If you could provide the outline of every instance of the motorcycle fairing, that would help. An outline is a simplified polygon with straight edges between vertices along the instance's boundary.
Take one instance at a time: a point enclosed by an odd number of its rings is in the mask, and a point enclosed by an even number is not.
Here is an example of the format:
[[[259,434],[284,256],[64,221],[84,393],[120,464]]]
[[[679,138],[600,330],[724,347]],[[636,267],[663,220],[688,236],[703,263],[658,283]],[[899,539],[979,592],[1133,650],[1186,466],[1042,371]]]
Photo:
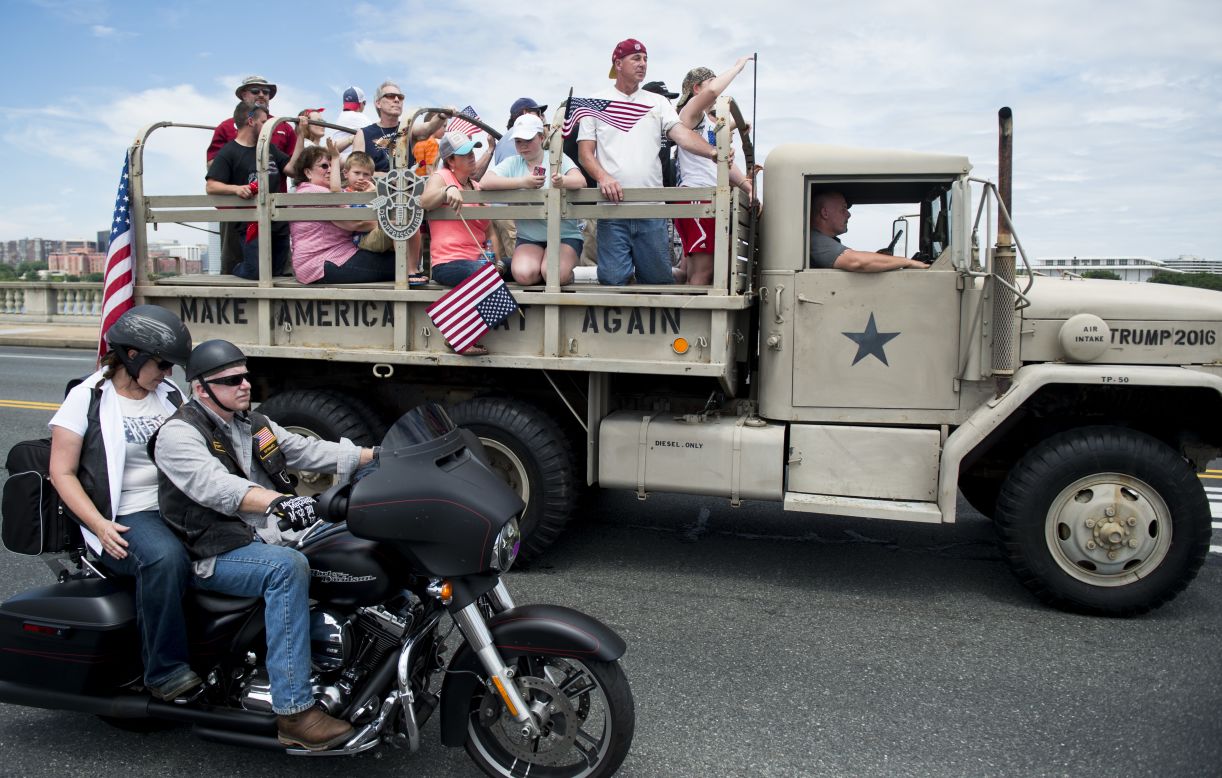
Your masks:
[[[530,604],[516,607],[492,617],[488,625],[495,644],[503,659],[507,659],[526,654],[539,654],[608,662],[617,660],[626,650],[626,642],[609,627],[593,617],[566,607],[544,604]],[[447,670],[441,692],[440,726],[442,744],[451,747],[461,747],[466,741],[471,698],[480,684],[479,678],[485,674],[478,658],[465,641],[456,652]]]

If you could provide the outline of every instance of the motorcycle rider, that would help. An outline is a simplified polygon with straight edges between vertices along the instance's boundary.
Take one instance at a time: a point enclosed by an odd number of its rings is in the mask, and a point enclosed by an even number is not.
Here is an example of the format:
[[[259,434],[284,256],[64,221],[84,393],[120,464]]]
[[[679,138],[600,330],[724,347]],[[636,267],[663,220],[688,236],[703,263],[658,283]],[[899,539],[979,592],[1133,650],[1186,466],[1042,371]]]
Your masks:
[[[277,519],[288,519],[295,530],[315,523],[314,499],[294,496],[287,467],[335,473],[343,480],[375,457],[372,448],[359,448],[348,439],[332,442],[295,435],[250,408],[251,390],[245,355],[235,345],[223,340],[208,340],[192,350],[185,372],[193,395],[160,429],[148,446],[159,470],[159,502],[164,520],[187,547],[198,588],[241,596],[264,597],[268,672],[280,743],[320,751],[342,743],[354,732],[352,726],[317,707],[311,690],[308,599],[309,569],[307,560],[299,551],[282,545]]]
[[[189,561],[182,545],[157,514],[157,472],[144,447],[151,434],[182,403],[182,395],[169,376],[174,364],[185,365],[191,351],[192,337],[181,320],[167,309],[144,304],[126,311],[105,333],[110,349],[101,359],[99,370],[72,389],[49,424],[52,438],[49,473],[58,495],[83,527],[83,537],[106,572],[136,578],[136,615],[140,632],[145,686],[157,699],[173,700],[203,683],[188,663],[187,629],[181,603],[190,579]]]

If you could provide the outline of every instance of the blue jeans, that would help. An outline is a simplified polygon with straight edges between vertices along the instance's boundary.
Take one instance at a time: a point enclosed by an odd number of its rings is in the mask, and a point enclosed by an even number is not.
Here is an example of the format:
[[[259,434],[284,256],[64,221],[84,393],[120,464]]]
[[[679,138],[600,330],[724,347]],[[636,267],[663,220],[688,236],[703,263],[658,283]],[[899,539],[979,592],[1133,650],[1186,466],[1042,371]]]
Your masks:
[[[256,236],[252,241],[246,241],[244,232],[241,237],[242,247],[242,262],[232,270],[232,274],[245,279],[257,280],[259,276],[259,270],[258,249],[260,236]],[[291,256],[289,234],[279,235],[273,234],[272,244],[272,257],[273,275],[284,275],[287,271]]]
[[[309,568],[306,558],[295,549],[257,541],[217,556],[213,576],[195,579],[195,585],[201,589],[244,597],[263,596],[265,603],[265,624],[267,647],[267,667],[271,688],[273,710],[280,715],[289,715],[309,709],[315,702],[310,683],[309,606],[308,598]]]
[[[330,262],[324,262],[322,277],[318,283],[332,284],[377,282],[394,280],[395,266],[395,255],[393,251],[377,253],[361,249],[354,254],[342,265],[337,265]]]
[[[126,558],[119,560],[104,553],[101,558],[105,568],[117,574],[133,577],[136,583],[136,614],[141,637],[141,649],[146,686],[162,686],[174,676],[189,669],[187,631],[182,604],[191,575],[190,563],[184,546],[163,521],[155,509],[118,517],[117,522],[130,528],[121,537],[128,543]]]
[[[488,262],[483,259],[475,260],[451,260],[438,265],[434,265],[431,270],[432,279],[438,284],[451,287],[455,286],[476,272]]]
[[[599,219],[597,223],[597,268],[599,283],[607,285],[626,285],[635,273],[637,282],[645,284],[673,284],[670,242],[666,219]]]

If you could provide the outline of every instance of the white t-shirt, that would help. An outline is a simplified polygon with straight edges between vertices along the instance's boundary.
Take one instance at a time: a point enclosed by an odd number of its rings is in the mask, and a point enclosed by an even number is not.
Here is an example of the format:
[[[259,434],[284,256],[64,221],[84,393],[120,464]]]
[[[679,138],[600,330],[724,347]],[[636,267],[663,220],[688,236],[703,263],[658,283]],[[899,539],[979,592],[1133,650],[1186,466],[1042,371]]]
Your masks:
[[[140,400],[130,399],[116,393],[123,419],[125,450],[125,465],[122,478],[122,490],[116,515],[120,516],[157,508],[157,470],[147,453],[147,442],[168,416],[155,393],[150,393]]]
[[[625,95],[613,86],[594,95],[598,99],[607,99],[625,102],[650,104],[652,108],[627,133],[593,117],[582,118],[579,127],[578,141],[596,140],[596,154],[601,166],[625,188],[661,187],[663,183],[661,164],[659,157],[662,136],[680,121],[677,113],[666,98],[639,88],[631,95]]]
[[[717,166],[715,161],[694,155],[681,147],[676,147],[676,158],[678,170],[679,186],[684,187],[715,187],[717,183]],[[716,146],[715,130],[706,113],[694,129],[695,133],[706,140],[712,148]]]
[[[362,112],[347,110],[341,113],[334,123],[338,125],[358,129],[362,128],[374,122],[372,118]],[[352,133],[327,128],[325,138],[334,138],[337,142],[343,139],[352,137]],[[341,152],[341,158],[346,160],[352,150],[352,146],[350,145]]]

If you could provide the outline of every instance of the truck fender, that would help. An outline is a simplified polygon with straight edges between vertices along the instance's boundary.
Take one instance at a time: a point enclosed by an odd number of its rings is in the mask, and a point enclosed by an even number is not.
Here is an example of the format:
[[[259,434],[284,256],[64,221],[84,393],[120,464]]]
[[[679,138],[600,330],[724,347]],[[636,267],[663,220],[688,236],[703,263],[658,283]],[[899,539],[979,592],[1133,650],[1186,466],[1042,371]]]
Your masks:
[[[527,654],[540,654],[610,662],[623,656],[627,643],[609,627],[593,617],[566,607],[544,604],[533,604],[516,607],[495,616],[488,624],[495,645],[504,660]],[[479,660],[468,643],[463,642],[449,664],[441,690],[440,715],[441,742],[448,747],[461,747],[466,741],[470,699],[481,684],[479,678],[485,674]]]
[[[1045,386],[1059,384],[1083,384],[1094,385],[1109,384],[1118,376],[1124,376],[1126,386],[1154,385],[1167,387],[1210,388],[1222,395],[1222,378],[1215,374],[1176,366],[1036,364],[1021,368],[1015,373],[1013,382],[1006,392],[977,409],[967,420],[948,436],[943,448],[938,485],[938,503],[945,522],[954,522],[960,465],[963,459],[997,427],[1021,408],[1028,399]]]

